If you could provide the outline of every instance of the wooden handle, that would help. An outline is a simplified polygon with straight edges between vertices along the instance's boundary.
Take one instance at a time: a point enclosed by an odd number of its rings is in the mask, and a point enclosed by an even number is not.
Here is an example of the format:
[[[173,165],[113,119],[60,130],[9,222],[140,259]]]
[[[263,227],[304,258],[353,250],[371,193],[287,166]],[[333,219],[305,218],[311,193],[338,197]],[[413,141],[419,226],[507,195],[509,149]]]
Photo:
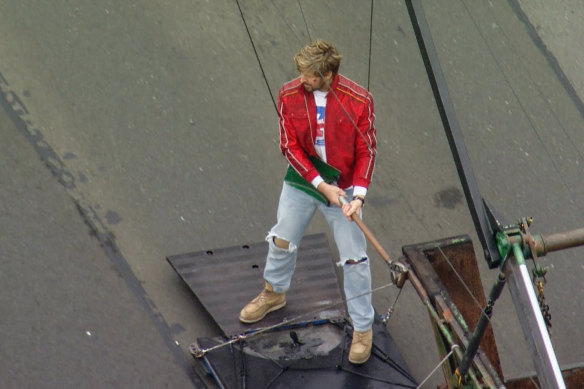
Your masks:
[[[354,213],[351,215],[353,220],[358,226],[362,231],[367,239],[372,245],[375,249],[386,262],[391,263],[392,261],[389,255],[381,245],[378,241],[373,234],[364,223],[359,216],[358,213]],[[343,197],[339,197],[339,202],[342,204],[348,204],[348,201]]]

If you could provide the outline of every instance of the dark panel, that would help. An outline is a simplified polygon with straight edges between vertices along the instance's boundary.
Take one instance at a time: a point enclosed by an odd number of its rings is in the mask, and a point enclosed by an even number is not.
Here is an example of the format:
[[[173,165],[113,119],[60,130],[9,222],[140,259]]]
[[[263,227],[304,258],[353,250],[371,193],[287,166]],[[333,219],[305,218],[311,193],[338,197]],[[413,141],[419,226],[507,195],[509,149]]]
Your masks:
[[[245,341],[216,349],[206,355],[203,360],[221,388],[335,388],[362,388],[373,389],[416,388],[417,384],[410,374],[390,335],[381,321],[376,319],[373,327],[374,333],[374,344],[371,357],[364,365],[353,365],[348,362],[347,355],[350,346],[352,329],[342,323],[311,326],[303,329],[285,330],[248,337]],[[199,338],[197,342],[199,347],[208,348],[221,344],[222,339]],[[300,343],[294,341],[295,337]]]
[[[265,241],[253,244],[170,256],[166,259],[186,283],[220,327],[226,336],[234,335],[279,323],[286,318],[290,319],[303,315],[300,321],[307,322],[315,320],[345,318],[346,311],[339,288],[334,264],[325,234],[315,234],[304,237],[299,247],[297,264],[290,290],[287,294],[287,304],[283,309],[270,313],[261,322],[250,325],[242,324],[238,319],[241,308],[259,293],[263,287],[263,272],[268,246]],[[333,307],[329,306],[334,303],[340,303]]]

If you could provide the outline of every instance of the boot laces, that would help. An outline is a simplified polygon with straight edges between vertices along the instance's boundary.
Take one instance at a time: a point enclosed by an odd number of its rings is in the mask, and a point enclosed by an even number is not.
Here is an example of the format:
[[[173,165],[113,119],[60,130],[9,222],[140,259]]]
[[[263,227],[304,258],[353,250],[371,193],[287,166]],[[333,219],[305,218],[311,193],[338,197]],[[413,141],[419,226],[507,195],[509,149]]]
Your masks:
[[[265,289],[260,292],[260,293],[254,300],[254,302],[259,303],[263,303],[268,299],[270,292],[267,290]]]
[[[353,337],[353,343],[358,343],[365,344],[366,341],[368,337],[368,331],[363,332],[355,331],[354,330]]]

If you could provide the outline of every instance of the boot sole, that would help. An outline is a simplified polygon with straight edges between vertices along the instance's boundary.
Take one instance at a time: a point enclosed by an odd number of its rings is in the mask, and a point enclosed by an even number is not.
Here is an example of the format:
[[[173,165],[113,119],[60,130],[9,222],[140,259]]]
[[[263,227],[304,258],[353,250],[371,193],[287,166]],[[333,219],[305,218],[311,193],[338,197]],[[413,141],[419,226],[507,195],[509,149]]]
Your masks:
[[[248,324],[255,323],[261,320],[269,313],[284,307],[286,305],[286,301],[284,301],[284,302],[271,308],[264,313],[261,317],[254,319],[248,319],[242,318],[240,315],[239,320],[242,322]]]

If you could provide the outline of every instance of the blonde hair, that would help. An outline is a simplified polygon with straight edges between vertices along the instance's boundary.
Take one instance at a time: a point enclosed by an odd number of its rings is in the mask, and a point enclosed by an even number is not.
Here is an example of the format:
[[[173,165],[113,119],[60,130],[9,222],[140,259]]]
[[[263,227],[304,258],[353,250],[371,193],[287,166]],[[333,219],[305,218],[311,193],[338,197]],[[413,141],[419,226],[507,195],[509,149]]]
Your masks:
[[[341,56],[333,45],[323,40],[319,39],[312,42],[303,48],[293,57],[298,71],[301,72],[310,72],[317,76],[323,76],[331,71],[334,77],[338,72],[341,60]]]

